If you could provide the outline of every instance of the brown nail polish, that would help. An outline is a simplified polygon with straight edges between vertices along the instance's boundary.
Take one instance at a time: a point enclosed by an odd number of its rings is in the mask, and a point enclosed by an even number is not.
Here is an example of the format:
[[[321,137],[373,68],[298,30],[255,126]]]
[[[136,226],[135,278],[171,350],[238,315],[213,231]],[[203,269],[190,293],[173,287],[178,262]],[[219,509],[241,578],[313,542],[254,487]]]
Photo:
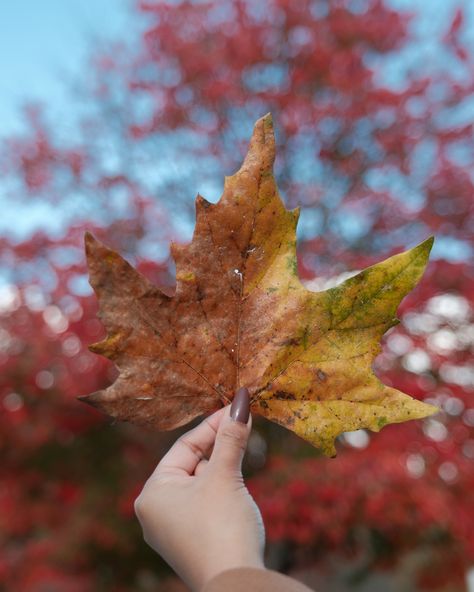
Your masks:
[[[240,387],[236,392],[233,399],[231,406],[230,415],[233,420],[246,424],[248,421],[250,412],[249,403],[249,390],[245,387]]]

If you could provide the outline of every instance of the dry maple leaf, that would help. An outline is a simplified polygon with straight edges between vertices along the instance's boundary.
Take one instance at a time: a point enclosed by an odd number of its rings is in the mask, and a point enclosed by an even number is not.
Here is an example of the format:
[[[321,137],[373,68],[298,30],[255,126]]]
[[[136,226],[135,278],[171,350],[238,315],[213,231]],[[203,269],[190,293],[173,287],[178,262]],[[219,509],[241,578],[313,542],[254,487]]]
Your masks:
[[[365,270],[336,287],[320,292],[309,291],[298,280],[296,260],[296,227],[299,211],[287,211],[279,197],[272,171],[275,147],[271,115],[265,116],[256,123],[247,156],[238,173],[226,178],[223,196],[215,205],[198,196],[196,200],[196,226],[191,244],[171,246],[176,265],[177,287],[173,297],[165,294],[128,264],[122,257],[87,234],[86,247],[91,283],[100,301],[100,317],[109,333],[106,339],[91,346],[91,350],[113,360],[121,373],[109,388],[81,398],[114,417],[166,430],[178,427],[229,402],[238,387],[247,386],[251,396],[251,410],[291,430],[329,455],[335,455],[334,438],[342,432],[365,428],[376,431],[387,424],[428,416],[438,410],[380,382],[371,369],[382,335],[399,321],[394,317],[401,299],[412,289],[423,274],[433,240],[431,238],[412,249],[392,257]]]

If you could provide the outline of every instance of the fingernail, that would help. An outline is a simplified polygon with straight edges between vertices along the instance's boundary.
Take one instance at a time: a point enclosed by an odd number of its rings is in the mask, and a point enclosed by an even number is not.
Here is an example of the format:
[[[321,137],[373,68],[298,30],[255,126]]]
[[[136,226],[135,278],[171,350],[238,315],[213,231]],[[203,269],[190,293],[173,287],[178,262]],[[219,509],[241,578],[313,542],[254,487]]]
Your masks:
[[[234,420],[245,424],[248,422],[250,410],[249,405],[249,392],[246,387],[242,387],[237,390],[235,394],[231,405],[230,416]]]

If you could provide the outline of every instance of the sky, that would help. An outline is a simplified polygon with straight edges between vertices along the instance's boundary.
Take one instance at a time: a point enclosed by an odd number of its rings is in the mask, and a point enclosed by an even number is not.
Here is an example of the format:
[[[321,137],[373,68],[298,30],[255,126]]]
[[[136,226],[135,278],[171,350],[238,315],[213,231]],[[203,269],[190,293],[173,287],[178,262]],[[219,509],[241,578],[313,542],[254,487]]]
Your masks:
[[[83,68],[91,39],[116,38],[129,32],[131,0],[0,0],[0,136],[3,137],[21,128],[21,116],[19,105],[31,98],[45,102],[53,112],[63,110],[72,84]]]

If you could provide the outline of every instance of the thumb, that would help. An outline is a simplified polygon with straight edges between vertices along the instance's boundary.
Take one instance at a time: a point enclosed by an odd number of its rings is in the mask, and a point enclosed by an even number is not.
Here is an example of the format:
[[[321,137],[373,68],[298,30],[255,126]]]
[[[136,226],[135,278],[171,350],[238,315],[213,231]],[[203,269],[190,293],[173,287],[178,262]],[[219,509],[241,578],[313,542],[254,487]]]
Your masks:
[[[221,472],[240,472],[242,463],[251,429],[251,419],[249,407],[249,394],[248,389],[243,387],[238,389],[230,406],[226,410],[218,429],[213,450],[209,462],[209,466]]]

